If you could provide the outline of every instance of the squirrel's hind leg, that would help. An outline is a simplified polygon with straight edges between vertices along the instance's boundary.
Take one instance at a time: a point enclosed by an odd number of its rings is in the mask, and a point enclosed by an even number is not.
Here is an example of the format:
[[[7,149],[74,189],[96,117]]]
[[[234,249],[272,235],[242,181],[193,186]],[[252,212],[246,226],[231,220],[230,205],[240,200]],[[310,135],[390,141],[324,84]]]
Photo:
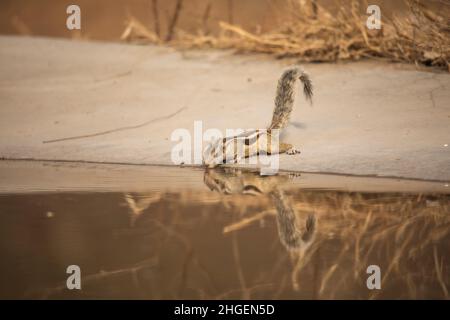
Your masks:
[[[280,154],[285,153],[289,155],[293,155],[301,153],[299,152],[301,151],[292,145],[293,144],[283,143],[281,142],[279,146],[279,152]]]

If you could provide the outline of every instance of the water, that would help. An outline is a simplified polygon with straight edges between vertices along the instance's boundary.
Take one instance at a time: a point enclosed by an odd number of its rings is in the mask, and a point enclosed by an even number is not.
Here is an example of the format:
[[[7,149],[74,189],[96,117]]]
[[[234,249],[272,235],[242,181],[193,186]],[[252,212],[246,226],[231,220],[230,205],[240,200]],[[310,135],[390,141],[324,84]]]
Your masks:
[[[449,298],[450,280],[450,195],[444,183],[306,174],[284,174],[263,178],[252,172],[230,169],[204,170],[183,168],[50,163],[4,162],[0,167],[0,298],[62,299],[97,298],[132,299],[386,299]],[[77,265],[81,268],[82,290],[68,290],[66,285],[68,265]],[[381,290],[368,290],[366,282],[369,275],[366,271],[369,265],[378,265],[381,271]]]

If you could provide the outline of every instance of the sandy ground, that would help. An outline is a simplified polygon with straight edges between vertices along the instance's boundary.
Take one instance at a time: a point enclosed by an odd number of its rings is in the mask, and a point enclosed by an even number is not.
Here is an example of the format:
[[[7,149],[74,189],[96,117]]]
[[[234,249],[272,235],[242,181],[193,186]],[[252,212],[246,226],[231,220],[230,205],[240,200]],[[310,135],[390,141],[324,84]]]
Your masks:
[[[194,120],[203,120],[203,128],[265,128],[271,119],[276,82],[286,63],[258,56],[234,56],[227,52],[176,52],[168,48],[35,38],[1,36],[0,42],[0,157],[8,159],[41,159],[146,164],[171,164],[170,152],[175,143],[170,140],[171,133],[179,127],[193,131]],[[450,181],[450,137],[450,74],[423,72],[407,66],[365,62],[348,64],[310,64],[303,66],[311,74],[315,88],[314,107],[308,106],[300,95],[292,119],[292,125],[282,139],[301,148],[301,155],[283,155],[280,160],[281,169],[314,172],[325,172],[402,177]],[[81,138],[45,143],[52,140],[85,135]]]

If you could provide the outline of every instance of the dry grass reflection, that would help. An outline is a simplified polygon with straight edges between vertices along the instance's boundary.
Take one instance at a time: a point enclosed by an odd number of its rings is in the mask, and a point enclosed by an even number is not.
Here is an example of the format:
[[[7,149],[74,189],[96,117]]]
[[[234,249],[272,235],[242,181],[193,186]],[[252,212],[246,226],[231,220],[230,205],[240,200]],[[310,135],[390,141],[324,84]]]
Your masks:
[[[55,193],[27,195],[0,196],[0,251],[3,258],[0,266],[3,286],[0,297],[29,298],[51,298],[224,299],[386,299],[449,298],[450,278],[450,207],[449,195],[443,194],[362,193],[331,190],[312,190],[293,188],[290,180],[302,178],[286,175],[262,177],[250,172],[221,169],[205,172],[204,181],[208,188],[201,192],[189,190],[179,192],[163,191],[144,193]],[[79,264],[82,270],[83,291],[67,291],[65,268],[71,264]],[[381,290],[370,290],[366,288],[367,266],[379,264],[382,274]],[[51,217],[44,216],[49,210],[55,214]]]

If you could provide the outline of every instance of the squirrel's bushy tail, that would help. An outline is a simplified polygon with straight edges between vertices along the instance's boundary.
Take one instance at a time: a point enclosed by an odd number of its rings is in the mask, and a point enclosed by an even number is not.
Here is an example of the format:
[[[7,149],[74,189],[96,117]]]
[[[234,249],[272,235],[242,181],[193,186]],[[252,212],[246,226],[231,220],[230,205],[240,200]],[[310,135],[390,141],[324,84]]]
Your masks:
[[[312,83],[308,74],[303,71],[300,67],[292,67],[283,72],[278,82],[277,90],[275,100],[275,107],[271,124],[269,129],[281,129],[287,126],[293,107],[296,93],[296,89],[298,80],[302,81],[304,96],[312,104],[313,88]]]
[[[299,250],[303,248],[307,248],[313,242],[316,230],[316,220],[313,214],[308,215],[303,227],[300,227],[296,222],[298,218],[295,213],[292,206],[286,198],[284,194],[281,190],[275,190],[271,192],[272,200],[273,198],[277,213],[277,223],[280,239],[283,245],[290,250]]]

